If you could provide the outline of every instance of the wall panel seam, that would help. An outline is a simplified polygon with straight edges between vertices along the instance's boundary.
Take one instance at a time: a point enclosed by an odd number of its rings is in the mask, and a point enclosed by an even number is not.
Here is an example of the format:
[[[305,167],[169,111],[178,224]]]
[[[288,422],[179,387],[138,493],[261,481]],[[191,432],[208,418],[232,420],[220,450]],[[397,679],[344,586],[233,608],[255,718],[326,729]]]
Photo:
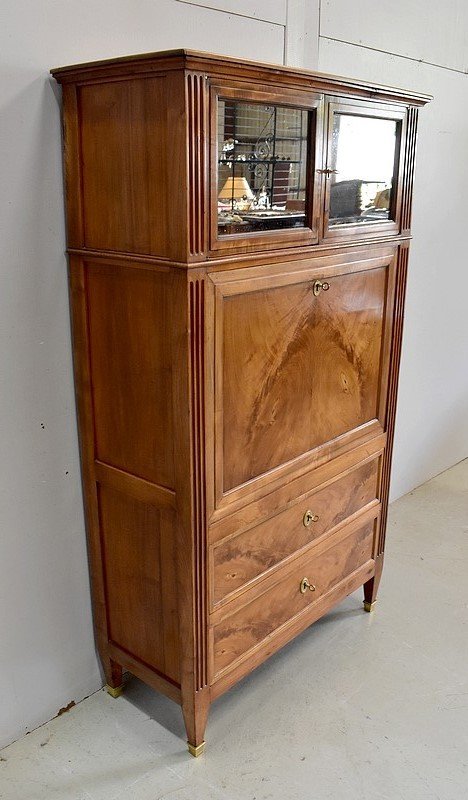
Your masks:
[[[377,52],[395,57],[400,58],[421,64],[457,73],[464,75],[468,74],[468,68],[464,70],[439,64],[425,60],[426,59],[417,58],[399,53],[378,48],[338,38],[323,35],[319,33],[319,39],[326,39],[330,41],[346,44],[351,46],[369,50],[375,52]]]
[[[175,0],[179,2],[197,7],[224,14],[235,16],[252,20],[256,22],[261,22],[279,27],[286,28],[286,22],[282,23],[256,16],[252,16],[248,14],[244,14],[234,10],[221,9],[208,4],[202,4],[198,2],[195,3],[190,0]]]

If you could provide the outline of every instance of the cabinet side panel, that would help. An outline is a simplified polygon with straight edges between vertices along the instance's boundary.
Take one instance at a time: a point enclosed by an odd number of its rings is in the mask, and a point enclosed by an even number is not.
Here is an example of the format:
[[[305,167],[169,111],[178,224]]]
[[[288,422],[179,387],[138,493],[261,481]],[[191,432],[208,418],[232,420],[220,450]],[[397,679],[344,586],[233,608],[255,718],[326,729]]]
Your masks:
[[[90,359],[94,416],[96,457],[103,462],[162,486],[173,488],[172,406],[171,388],[170,311],[170,277],[168,273],[130,266],[120,266],[89,262],[86,271]]]
[[[175,541],[174,510],[167,508],[160,508],[104,486],[99,486],[99,499],[101,535],[105,580],[105,588],[108,612],[109,640],[159,672],[175,681],[179,681],[177,598],[174,577]]]
[[[83,213],[83,245],[90,248],[168,256],[168,235],[167,202],[168,186],[167,163],[168,131],[166,122],[167,108],[167,85],[163,76],[80,86],[78,90],[78,108],[81,136],[81,182]]]
[[[382,510],[378,551],[377,555],[382,557],[385,547],[385,542],[388,511],[390,481],[396,414],[400,363],[401,355],[405,301],[409,253],[409,245],[405,244],[399,248],[397,270],[397,282],[394,312],[394,323],[392,341],[391,370],[389,378],[389,386],[386,419],[386,426],[388,437],[386,450],[382,468],[381,491]]]
[[[75,375],[79,413],[81,451],[93,585],[94,614],[100,653],[105,668],[114,660],[128,656],[132,671],[167,691],[168,682],[160,684],[158,676],[168,679],[172,688],[180,683],[180,652],[176,572],[177,526],[175,518],[176,497],[173,487],[171,328],[173,303],[171,293],[172,274],[165,269],[147,268],[136,262],[122,262],[117,259],[95,262],[72,258],[70,263],[75,360]]]

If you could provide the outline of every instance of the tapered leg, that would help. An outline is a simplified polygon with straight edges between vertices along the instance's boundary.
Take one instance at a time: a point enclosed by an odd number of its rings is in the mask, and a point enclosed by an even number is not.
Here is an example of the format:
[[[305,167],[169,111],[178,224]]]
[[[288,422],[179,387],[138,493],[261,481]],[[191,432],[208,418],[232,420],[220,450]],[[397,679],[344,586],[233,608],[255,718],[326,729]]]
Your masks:
[[[182,707],[183,714],[187,735],[189,752],[196,758],[203,753],[205,749],[205,740],[204,738],[210,704],[207,691],[202,691],[187,700],[183,700]]]
[[[106,678],[106,688],[108,692],[112,697],[116,698],[121,695],[124,687],[123,680],[123,671],[121,666],[111,659],[103,659],[103,665]]]
[[[371,612],[375,609],[377,590],[376,585],[375,578],[373,578],[364,585],[364,599],[363,604],[365,612]]]
[[[367,612],[371,612],[374,610],[377,599],[377,595],[381,577],[383,564],[383,554],[376,558],[376,569],[374,577],[364,584],[364,610]]]

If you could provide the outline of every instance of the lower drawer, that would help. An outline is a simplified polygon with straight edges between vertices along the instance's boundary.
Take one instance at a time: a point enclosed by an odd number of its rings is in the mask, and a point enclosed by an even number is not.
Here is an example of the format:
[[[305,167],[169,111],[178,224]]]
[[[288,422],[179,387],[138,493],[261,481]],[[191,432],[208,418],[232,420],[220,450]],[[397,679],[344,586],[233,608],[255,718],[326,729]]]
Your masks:
[[[298,558],[279,574],[288,573],[260,594],[255,593],[255,597],[233,613],[229,614],[213,628],[214,677],[258,646],[280,628],[308,611],[311,606],[354,572],[372,560],[374,535],[377,520],[373,519],[364,523],[353,523],[340,532],[338,542],[334,536],[307,555]]]
[[[374,459],[358,466],[347,474],[338,478],[323,488],[319,489],[267,520],[216,543],[212,548],[212,602],[214,607],[232,593],[250,583],[275,566],[330,531],[349,517],[373,502],[377,505],[379,459]],[[311,516],[305,517],[309,511]]]

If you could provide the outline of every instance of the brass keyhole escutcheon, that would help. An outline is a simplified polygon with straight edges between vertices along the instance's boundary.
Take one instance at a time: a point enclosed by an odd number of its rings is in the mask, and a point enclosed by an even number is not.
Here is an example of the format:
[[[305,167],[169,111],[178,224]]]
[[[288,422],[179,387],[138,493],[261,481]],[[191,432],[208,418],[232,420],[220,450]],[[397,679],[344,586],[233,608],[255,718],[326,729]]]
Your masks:
[[[300,593],[305,594],[307,590],[313,591],[317,590],[316,589],[315,585],[311,584],[306,576],[301,580],[300,585]]]
[[[304,515],[303,520],[303,524],[306,528],[307,527],[312,523],[310,522],[317,522],[319,518],[318,515],[314,514],[311,510],[307,510]]]
[[[313,293],[316,298],[319,295],[322,290],[324,291],[328,291],[330,287],[329,283],[325,281],[322,282],[321,280],[316,280],[313,285]]]

